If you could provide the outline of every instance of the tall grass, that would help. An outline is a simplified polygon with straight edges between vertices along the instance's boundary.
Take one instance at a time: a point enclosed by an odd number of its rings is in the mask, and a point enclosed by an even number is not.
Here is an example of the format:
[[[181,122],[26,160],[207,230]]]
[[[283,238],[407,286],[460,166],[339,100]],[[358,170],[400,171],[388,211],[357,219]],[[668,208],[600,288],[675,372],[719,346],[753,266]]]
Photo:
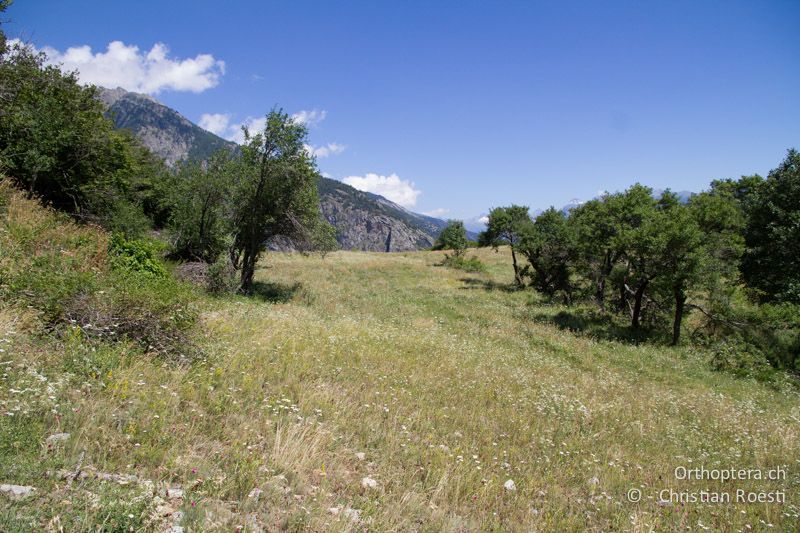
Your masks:
[[[2,383],[0,424],[1,482],[36,485],[36,496],[18,503],[0,499],[0,530],[42,529],[56,520],[70,530],[89,530],[102,523],[161,531],[177,520],[191,530],[245,530],[508,531],[755,529],[789,530],[798,526],[800,396],[792,385],[771,386],[711,370],[706,352],[577,334],[539,316],[555,316],[563,309],[540,304],[529,292],[508,290],[513,280],[507,251],[476,250],[487,272],[471,273],[440,267],[442,252],[391,254],[336,252],[325,257],[268,254],[256,277],[268,289],[263,297],[211,297],[183,288],[199,322],[182,329],[199,349],[197,358],[181,363],[147,351],[134,339],[119,341],[77,336],[43,332],[40,306],[22,292],[0,304]],[[100,290],[115,291],[105,284],[104,235],[95,230],[43,221],[52,216],[15,197],[11,201],[0,243],[46,253],[57,242],[66,255],[80,253],[73,236],[89,235],[88,260],[75,261],[75,272],[88,271]],[[787,504],[659,504],[658,491],[668,489],[785,490]],[[788,478],[782,481],[690,481],[675,479],[676,466],[787,468]],[[124,485],[88,475],[69,484],[55,473],[74,470],[82,453],[85,471],[137,475],[137,482]],[[42,218],[42,230],[10,228],[26,217]],[[58,431],[72,434],[67,442],[48,447],[45,437]],[[625,495],[632,489],[642,489],[642,502],[631,503]],[[166,489],[180,486],[184,497],[167,499]],[[19,276],[17,263],[2,261],[4,271]],[[88,372],[78,362],[90,359]],[[503,488],[512,479],[516,490]]]

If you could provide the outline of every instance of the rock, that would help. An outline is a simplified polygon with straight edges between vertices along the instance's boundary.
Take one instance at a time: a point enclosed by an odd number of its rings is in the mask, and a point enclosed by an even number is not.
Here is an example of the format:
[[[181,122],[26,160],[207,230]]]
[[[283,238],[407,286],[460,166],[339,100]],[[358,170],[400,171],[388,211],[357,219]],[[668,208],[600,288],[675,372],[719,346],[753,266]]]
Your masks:
[[[70,433],[57,433],[47,437],[46,442],[48,444],[54,444],[67,441],[70,437]]]
[[[248,497],[249,498],[258,501],[258,500],[263,492],[262,490],[258,488],[254,488],[249,492]]]
[[[342,513],[345,517],[354,522],[359,522],[361,519],[360,515],[361,511],[356,509],[346,508],[348,509],[344,509]]]
[[[362,487],[372,489],[376,489],[378,485],[377,481],[369,477],[363,477],[361,483]]]
[[[166,491],[166,495],[167,499],[182,499],[184,495],[183,489],[179,488],[168,488]]]
[[[588,483],[591,485],[598,485],[600,481],[599,482],[599,478],[595,476],[590,479]]]
[[[12,500],[21,500],[34,495],[36,488],[29,486],[24,486],[9,484],[0,484],[0,493],[2,493]]]
[[[363,461],[366,459],[366,454],[363,452],[359,452],[355,454],[355,455],[358,460]]]
[[[339,514],[340,510],[340,508],[336,507],[332,507],[328,509],[328,512],[334,516]]]
[[[508,491],[515,491],[516,487],[515,483],[512,479],[508,479],[503,485],[505,490]]]

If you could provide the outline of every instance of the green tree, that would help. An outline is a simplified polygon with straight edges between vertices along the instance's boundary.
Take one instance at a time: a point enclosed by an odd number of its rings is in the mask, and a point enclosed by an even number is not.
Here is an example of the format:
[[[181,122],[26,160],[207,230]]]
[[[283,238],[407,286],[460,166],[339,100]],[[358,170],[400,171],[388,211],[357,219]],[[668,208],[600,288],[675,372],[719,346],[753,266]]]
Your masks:
[[[624,267],[620,280],[620,305],[622,309],[629,308],[632,327],[637,330],[640,326],[640,321],[645,294],[651,282],[659,272],[658,256],[659,246],[658,238],[660,221],[657,217],[657,205],[652,196],[652,189],[636,183],[624,192],[619,198],[621,213],[618,238],[623,253]],[[633,305],[629,300],[629,296],[633,296]]]
[[[149,187],[148,179],[161,165],[126,132],[115,130],[111,121],[103,116],[104,107],[96,97],[96,88],[79,84],[75,73],[64,74],[58,67],[44,65],[44,57],[21,45],[16,45],[7,51],[0,64],[0,169],[14,179],[19,186],[56,208],[69,212],[82,219],[100,222],[114,230],[120,230],[128,234],[141,232],[148,224],[139,195]]]
[[[212,264],[224,249],[226,232],[225,221],[225,208],[234,169],[231,152],[223,148],[214,154],[208,162],[187,162],[181,165],[175,180],[175,204],[169,226],[172,234],[173,242],[173,254],[178,257],[205,261]]]
[[[571,279],[571,266],[575,249],[572,231],[566,216],[562,212],[551,207],[526,225],[520,229],[519,251],[527,258],[531,268],[530,274],[533,286],[541,292],[551,297],[561,292],[566,304],[571,304],[573,289]]]
[[[529,214],[529,208],[525,206],[511,205],[513,206],[495,208],[490,211],[488,218],[487,229],[479,234],[479,242],[481,246],[491,246],[495,248],[502,245],[510,245],[515,282],[518,287],[522,287],[524,282],[521,270],[518,264],[516,255],[521,236],[521,232],[525,230],[531,222]]]
[[[606,311],[605,300],[607,282],[623,254],[620,235],[625,220],[621,193],[605,195],[601,198],[586,202],[570,211],[569,222],[574,231],[574,259],[576,268],[594,284],[594,297],[601,311]]]
[[[264,130],[253,135],[245,129],[245,141],[234,172],[235,180],[232,187],[229,221],[233,239],[230,255],[234,267],[241,270],[240,292],[251,293],[256,264],[269,237],[279,235],[286,236],[297,242],[308,242],[314,239],[315,229],[321,226],[318,187],[319,177],[314,160],[307,152],[304,146],[307,133],[306,127],[294,121],[282,110],[273,110],[267,115]]]
[[[748,285],[758,290],[762,301],[800,303],[800,227],[800,153],[791,148],[779,167],[770,172],[766,180],[758,186],[745,204],[746,212],[748,217],[745,238],[747,248],[742,261],[742,274]]]
[[[434,246],[435,250],[452,250],[455,257],[460,257],[465,253],[468,246],[468,241],[465,227],[462,221],[455,220],[451,220],[439,235]]]

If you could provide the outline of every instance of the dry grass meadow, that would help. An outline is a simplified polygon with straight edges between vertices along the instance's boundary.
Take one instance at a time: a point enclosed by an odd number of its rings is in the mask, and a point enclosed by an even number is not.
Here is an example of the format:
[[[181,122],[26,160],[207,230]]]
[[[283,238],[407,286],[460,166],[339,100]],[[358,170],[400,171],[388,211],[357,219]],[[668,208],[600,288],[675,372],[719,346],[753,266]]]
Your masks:
[[[606,340],[572,331],[553,318],[565,309],[541,302],[532,292],[507,290],[512,278],[507,251],[480,250],[475,253],[488,265],[487,273],[473,274],[438,266],[442,253],[331,253],[328,257],[268,254],[257,274],[260,296],[213,298],[189,287],[198,321],[190,333],[201,355],[190,363],[166,360],[126,343],[88,342],[79,326],[57,334],[43,327],[37,311],[11,301],[0,303],[0,482],[36,487],[35,494],[19,501],[0,496],[0,531],[178,530],[191,531],[508,531],[797,530],[800,526],[800,397],[794,386],[767,385],[710,370],[706,355],[698,350]],[[12,197],[0,234],[0,274],[30,267],[8,259],[19,242],[35,243],[36,254],[78,254],[75,268],[102,269],[104,237],[98,231],[52,222],[52,216]],[[705,490],[785,491],[786,503],[659,503],[661,490]],[[786,469],[786,479],[718,482],[676,480],[675,469],[679,467]],[[46,442],[50,434],[69,433],[67,440]],[[98,242],[89,262],[84,241]],[[641,490],[641,502],[628,501],[631,489]]]

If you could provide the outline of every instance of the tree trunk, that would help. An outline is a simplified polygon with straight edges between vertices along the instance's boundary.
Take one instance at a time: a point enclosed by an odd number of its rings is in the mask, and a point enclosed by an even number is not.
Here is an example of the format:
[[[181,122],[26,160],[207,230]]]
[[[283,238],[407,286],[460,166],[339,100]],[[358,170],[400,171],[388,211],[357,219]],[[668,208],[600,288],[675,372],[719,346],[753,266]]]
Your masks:
[[[515,252],[513,245],[512,244],[511,248],[513,268],[514,270],[515,282],[518,287],[520,287],[523,285],[523,281],[520,275],[519,269]]]
[[[620,313],[624,313],[628,308],[628,301],[626,285],[628,281],[624,278],[620,281],[619,290],[619,300],[618,304]]]
[[[674,289],[675,305],[675,312],[673,324],[672,345],[674,346],[678,344],[680,339],[681,325],[686,299],[686,295],[681,287],[677,287]]]
[[[595,297],[601,312],[606,312],[605,299],[606,281],[613,267],[613,263],[610,252],[606,252],[603,263],[598,276]]]
[[[601,312],[605,312],[605,301],[604,297],[605,293],[605,284],[606,280],[605,276],[601,274],[600,278],[598,279],[595,297]]]
[[[644,280],[646,281],[641,282],[635,293],[635,299],[633,311],[632,316],[632,320],[631,324],[634,329],[639,329],[640,325],[640,317],[642,306],[642,301],[644,294],[646,288],[649,283],[649,280]]]

